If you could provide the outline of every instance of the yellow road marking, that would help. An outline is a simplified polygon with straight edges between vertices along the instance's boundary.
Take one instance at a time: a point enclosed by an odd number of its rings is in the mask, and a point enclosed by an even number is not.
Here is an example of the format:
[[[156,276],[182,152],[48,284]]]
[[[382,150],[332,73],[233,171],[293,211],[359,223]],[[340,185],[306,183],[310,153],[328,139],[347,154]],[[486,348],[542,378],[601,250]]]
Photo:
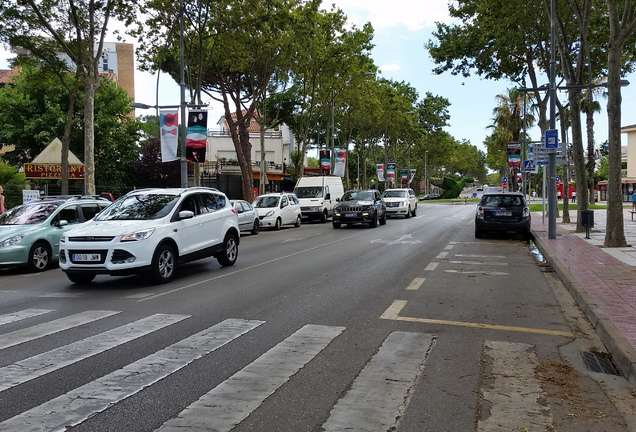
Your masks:
[[[523,332],[574,338],[574,333],[568,332],[522,327],[507,326],[477,323],[461,322],[457,321],[404,317],[398,315],[406,305],[408,301],[400,300],[395,300],[380,317],[380,319],[393,320],[431,324],[446,325],[497,330]]]
[[[416,278],[407,286],[406,290],[418,290],[419,288],[423,283],[426,279],[424,278]]]

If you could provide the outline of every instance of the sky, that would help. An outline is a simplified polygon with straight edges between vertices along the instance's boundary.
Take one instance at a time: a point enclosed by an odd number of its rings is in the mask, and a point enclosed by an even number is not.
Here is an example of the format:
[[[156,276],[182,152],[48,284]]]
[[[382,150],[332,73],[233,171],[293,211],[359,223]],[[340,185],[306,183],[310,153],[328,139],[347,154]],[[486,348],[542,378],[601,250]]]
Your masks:
[[[482,79],[476,76],[466,78],[449,74],[435,75],[432,71],[435,65],[424,46],[432,37],[436,22],[450,22],[446,0],[395,0],[391,2],[384,0],[328,0],[323,2],[323,7],[329,9],[332,3],[344,11],[351,23],[359,27],[370,21],[374,29],[372,57],[380,72],[377,76],[400,82],[404,81],[416,89],[421,99],[428,93],[446,98],[449,102],[450,125],[444,129],[458,141],[468,141],[485,152],[483,142],[490,133],[497,94],[507,94],[514,84],[505,80],[494,81]],[[157,76],[146,72],[135,71],[135,101],[154,105],[156,100]],[[636,125],[636,74],[626,77],[632,84],[622,89],[622,126]],[[159,76],[159,105],[178,105],[180,100],[180,86],[165,74]],[[607,99],[601,99],[602,112],[595,116],[595,141],[597,146],[608,139],[606,107]],[[209,127],[213,128],[223,113],[221,106],[216,103],[211,103]],[[0,46],[0,69],[8,69],[8,59],[15,56]],[[539,129],[528,130],[532,140],[540,140]],[[154,115],[154,110],[137,110],[137,115]],[[560,94],[560,98],[565,100],[567,94]],[[624,133],[623,141],[626,146],[626,138]]]

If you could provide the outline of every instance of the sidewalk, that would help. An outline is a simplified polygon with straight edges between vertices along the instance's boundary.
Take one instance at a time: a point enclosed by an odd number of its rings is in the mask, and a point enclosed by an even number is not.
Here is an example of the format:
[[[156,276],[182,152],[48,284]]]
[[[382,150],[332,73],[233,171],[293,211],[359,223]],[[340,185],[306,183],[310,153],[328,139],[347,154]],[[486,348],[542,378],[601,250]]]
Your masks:
[[[589,234],[590,239],[586,239],[586,233],[576,233],[576,211],[570,211],[570,218],[573,223],[561,224],[562,210],[557,219],[556,239],[548,239],[548,217],[543,218],[541,213],[532,213],[532,232],[535,243],[545,259],[557,273],[591,323],[612,355],[617,368],[631,383],[636,384],[636,220],[632,221],[628,209],[623,209],[624,227],[628,248],[603,248],[606,228],[606,210],[594,210],[594,225]]]

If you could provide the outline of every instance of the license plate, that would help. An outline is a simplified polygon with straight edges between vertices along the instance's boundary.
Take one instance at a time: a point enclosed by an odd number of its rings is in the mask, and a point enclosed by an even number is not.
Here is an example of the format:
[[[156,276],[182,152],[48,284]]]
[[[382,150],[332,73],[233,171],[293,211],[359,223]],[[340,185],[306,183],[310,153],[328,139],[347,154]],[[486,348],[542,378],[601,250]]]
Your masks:
[[[101,255],[99,254],[74,254],[73,257],[73,261],[78,262],[93,262],[100,261],[101,259]]]
[[[508,216],[512,216],[512,212],[495,212],[495,216],[504,216],[504,217]]]
[[[357,217],[357,213],[345,213],[345,217]]]

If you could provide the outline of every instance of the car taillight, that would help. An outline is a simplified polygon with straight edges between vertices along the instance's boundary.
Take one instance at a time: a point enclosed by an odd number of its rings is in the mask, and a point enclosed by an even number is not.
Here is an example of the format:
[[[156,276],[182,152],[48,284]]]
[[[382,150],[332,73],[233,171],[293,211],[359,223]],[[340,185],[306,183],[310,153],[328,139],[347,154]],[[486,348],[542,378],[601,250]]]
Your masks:
[[[482,206],[478,206],[477,209],[477,213],[478,217],[483,218],[484,216],[484,211]]]
[[[523,210],[523,216],[526,217],[530,215],[529,207],[524,207]]]

